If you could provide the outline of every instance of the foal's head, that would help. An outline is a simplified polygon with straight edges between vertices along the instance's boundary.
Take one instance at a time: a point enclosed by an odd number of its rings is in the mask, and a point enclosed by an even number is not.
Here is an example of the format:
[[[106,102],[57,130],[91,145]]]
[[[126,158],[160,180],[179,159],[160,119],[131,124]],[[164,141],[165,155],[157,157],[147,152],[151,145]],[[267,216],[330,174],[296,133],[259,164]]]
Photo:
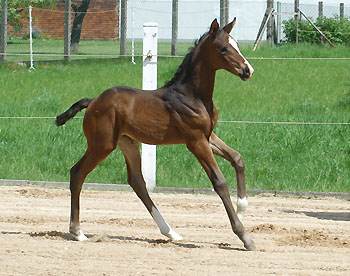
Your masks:
[[[208,58],[210,58],[213,65],[215,69],[224,69],[238,76],[245,81],[249,79],[253,74],[254,70],[253,68],[239,50],[237,42],[229,35],[236,22],[236,17],[232,22],[228,24],[221,29],[219,29],[219,25],[216,19],[212,22],[208,36],[207,40],[209,53]]]

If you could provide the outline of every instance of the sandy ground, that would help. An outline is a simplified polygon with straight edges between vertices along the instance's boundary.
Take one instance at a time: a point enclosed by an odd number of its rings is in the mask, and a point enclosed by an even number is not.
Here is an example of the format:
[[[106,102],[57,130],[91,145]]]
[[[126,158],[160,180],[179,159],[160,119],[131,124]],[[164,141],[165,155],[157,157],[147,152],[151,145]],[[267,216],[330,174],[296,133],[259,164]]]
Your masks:
[[[67,231],[68,227],[70,202],[69,191],[64,189],[48,189],[24,186],[0,186],[0,275],[294,275],[350,275],[350,202],[345,200],[326,198],[317,199],[276,197],[268,194],[249,198],[249,207],[243,222],[256,244],[258,250],[254,252],[245,251],[242,244],[232,232],[224,209],[218,197],[214,195],[150,194],[167,221],[185,239],[180,242],[168,242],[159,232],[151,217],[133,192],[108,192],[84,190],[81,197],[82,210],[81,214],[82,228],[90,239],[85,242],[73,242]]]

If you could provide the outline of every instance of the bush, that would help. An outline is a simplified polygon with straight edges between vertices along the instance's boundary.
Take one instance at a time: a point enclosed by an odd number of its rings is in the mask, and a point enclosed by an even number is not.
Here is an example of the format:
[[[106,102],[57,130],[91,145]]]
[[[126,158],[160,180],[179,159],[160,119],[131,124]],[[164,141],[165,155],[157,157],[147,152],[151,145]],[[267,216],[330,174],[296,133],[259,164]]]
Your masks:
[[[335,16],[331,18],[322,17],[313,22],[325,35],[333,44],[341,44],[350,45],[350,22],[349,18],[340,18],[339,16]],[[324,42],[324,40],[321,35],[317,32],[309,22],[305,20],[298,21],[298,40],[302,42],[316,44],[320,44]],[[284,42],[291,43],[295,43],[296,33],[296,23],[293,17],[289,20],[283,21],[284,26],[283,29],[285,36]]]

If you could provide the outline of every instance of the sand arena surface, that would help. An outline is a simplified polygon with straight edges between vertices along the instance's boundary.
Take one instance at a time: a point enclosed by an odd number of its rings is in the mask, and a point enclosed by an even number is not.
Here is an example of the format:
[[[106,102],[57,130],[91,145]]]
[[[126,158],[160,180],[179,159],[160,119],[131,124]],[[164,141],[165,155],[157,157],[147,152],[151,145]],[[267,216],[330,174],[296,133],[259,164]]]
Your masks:
[[[249,198],[249,207],[243,222],[247,230],[255,241],[258,251],[254,252],[245,251],[242,244],[233,233],[223,206],[217,195],[193,195],[152,193],[151,197],[166,220],[185,240],[178,242],[168,242],[161,234],[144,206],[134,193],[128,192],[83,190],[81,197],[81,215],[82,229],[90,239],[85,242],[72,241],[68,231],[70,207],[70,197],[69,190],[21,186],[0,186],[0,275],[250,275],[350,275],[350,201],[330,198],[313,199],[290,197],[278,197],[268,194]]]

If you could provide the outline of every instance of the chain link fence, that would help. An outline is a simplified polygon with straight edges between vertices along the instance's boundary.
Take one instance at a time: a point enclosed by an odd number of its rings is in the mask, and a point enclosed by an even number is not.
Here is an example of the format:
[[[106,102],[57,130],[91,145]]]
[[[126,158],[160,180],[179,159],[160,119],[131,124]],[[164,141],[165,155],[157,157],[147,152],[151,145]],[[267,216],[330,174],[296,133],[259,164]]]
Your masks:
[[[115,0],[92,0],[82,22],[78,53],[72,58],[101,57],[112,57],[120,55],[121,8],[121,1]],[[160,43],[159,54],[170,55],[172,34],[172,0],[143,0],[128,0],[126,7],[126,54],[131,54],[131,41],[135,40],[135,54],[139,56],[142,52],[143,22],[158,22],[159,38]],[[41,9],[33,7],[33,48],[35,60],[42,59],[63,59],[64,51],[63,47],[64,27],[65,22],[64,1],[58,0],[53,6]],[[220,1],[216,0],[183,1],[178,0],[178,28],[177,35],[179,46],[178,55],[183,55],[194,40],[207,31],[213,19],[220,18]],[[266,1],[229,1],[228,9],[229,21],[237,16],[237,24],[231,33],[239,42],[254,42],[260,27],[266,8]],[[28,7],[23,7],[17,14],[21,17],[18,26],[8,24],[7,60],[29,60],[29,30]],[[293,17],[294,7],[293,0],[288,2],[280,2],[280,23]],[[318,5],[305,4],[300,0],[300,9],[311,18],[317,18],[319,11]],[[339,5],[323,5],[323,15],[327,17],[339,15],[340,11]],[[350,7],[344,6],[344,17],[350,17]],[[282,23],[278,27],[281,34],[280,39],[284,39]],[[72,23],[79,13],[72,10]],[[83,1],[71,1],[78,7]],[[274,9],[277,10],[278,3],[274,0]]]

